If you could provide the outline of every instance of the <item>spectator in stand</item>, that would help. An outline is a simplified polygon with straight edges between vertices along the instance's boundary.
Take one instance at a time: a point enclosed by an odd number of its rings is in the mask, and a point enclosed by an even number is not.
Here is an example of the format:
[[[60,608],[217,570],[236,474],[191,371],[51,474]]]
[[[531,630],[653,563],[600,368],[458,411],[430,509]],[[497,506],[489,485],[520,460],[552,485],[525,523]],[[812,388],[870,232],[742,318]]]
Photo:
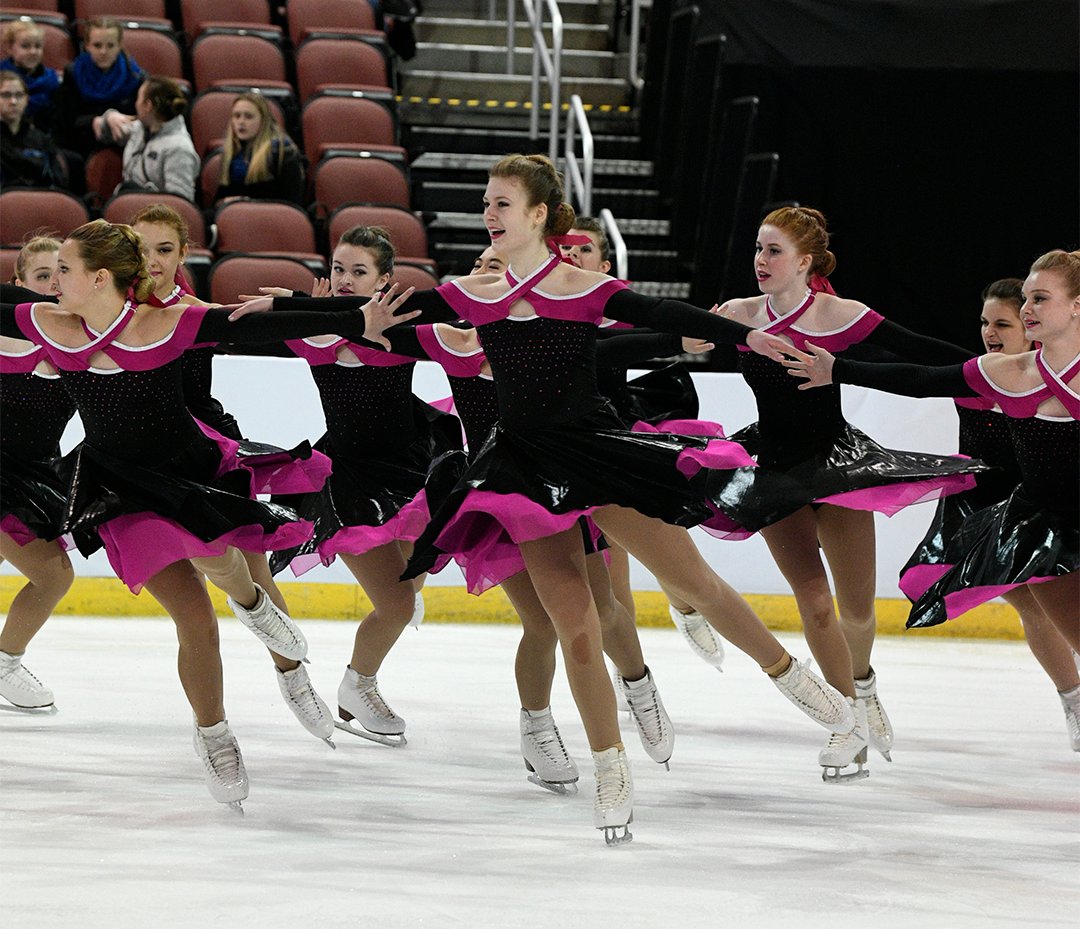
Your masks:
[[[150,76],[139,87],[135,102],[137,120],[133,124],[123,154],[123,179],[117,191],[144,191],[175,194],[190,201],[194,201],[196,181],[201,164],[183,117],[187,107],[187,100],[180,85],[168,77]]]
[[[60,74],[42,63],[44,48],[44,31],[39,24],[28,18],[11,21],[4,25],[0,47],[3,59],[0,63],[0,69],[16,72],[24,80],[29,97],[25,118],[44,131],[50,131],[53,125],[55,104],[54,97],[60,85]]]
[[[239,197],[290,201],[305,206],[305,178],[300,152],[290,138],[277,124],[264,97],[253,93],[244,93],[237,96],[233,104],[223,153],[220,183],[215,200],[221,202]]]
[[[141,68],[123,49],[123,27],[116,19],[96,18],[86,22],[84,49],[66,69],[58,97],[57,124],[62,144],[85,156],[96,148],[111,145],[123,146],[136,119],[134,105],[137,92],[145,76]]]
[[[17,71],[0,70],[0,187],[69,187],[67,164],[49,136],[24,117],[29,98],[26,86]]]

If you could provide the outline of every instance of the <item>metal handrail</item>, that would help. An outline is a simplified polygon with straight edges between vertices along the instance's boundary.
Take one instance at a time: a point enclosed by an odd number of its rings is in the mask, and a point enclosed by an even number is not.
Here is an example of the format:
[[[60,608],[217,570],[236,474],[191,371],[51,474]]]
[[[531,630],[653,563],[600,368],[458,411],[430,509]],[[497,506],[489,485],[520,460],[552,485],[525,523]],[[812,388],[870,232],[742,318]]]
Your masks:
[[[629,71],[628,80],[636,92],[640,92],[644,88],[645,80],[639,74],[640,21],[641,9],[641,0],[631,0],[631,11],[629,53]]]
[[[561,63],[563,40],[563,20],[556,0],[544,0],[550,14],[553,39],[553,49],[549,50],[543,35],[542,10],[538,10],[534,0],[522,0],[533,36],[532,87],[529,138],[535,140],[539,138],[540,74],[542,65],[548,84],[551,107],[550,124],[549,156],[553,162],[557,160],[560,111]],[[515,0],[508,0],[508,46],[512,41],[511,25],[514,21]],[[512,67],[513,50],[511,45],[508,49],[508,62]]]
[[[626,244],[614,216],[608,208],[604,208],[600,212],[598,217],[603,226],[608,237],[610,246],[615,255],[615,270],[617,279],[625,281],[629,280],[628,253]]]
[[[570,99],[567,121],[564,154],[564,170],[566,181],[566,198],[573,206],[575,193],[582,215],[592,216],[592,191],[594,171],[594,140],[580,95],[574,93]],[[575,128],[580,131],[582,146],[582,158],[580,164],[575,151]]]

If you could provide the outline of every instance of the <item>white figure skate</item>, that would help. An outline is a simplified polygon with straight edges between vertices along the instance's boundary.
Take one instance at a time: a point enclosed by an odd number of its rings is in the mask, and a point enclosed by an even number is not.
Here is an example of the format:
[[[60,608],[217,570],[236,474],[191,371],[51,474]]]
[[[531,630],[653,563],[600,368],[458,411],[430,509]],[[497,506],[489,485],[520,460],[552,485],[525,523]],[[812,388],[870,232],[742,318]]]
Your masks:
[[[195,726],[193,742],[195,751],[204,765],[207,786],[213,798],[243,815],[242,803],[249,795],[249,783],[239,746],[228,725],[227,719],[209,727]]]
[[[723,645],[720,637],[699,611],[694,611],[684,614],[669,604],[669,612],[672,620],[694,653],[712,667],[722,672],[722,666],[725,656]]]
[[[847,783],[869,777],[869,769],[865,767],[867,763],[868,745],[866,707],[864,701],[845,698],[856,719],[855,728],[845,734],[833,733],[819,754],[819,764],[823,767],[822,780],[828,783]],[[858,768],[854,771],[844,771],[853,764]]]
[[[22,656],[0,651],[0,697],[12,704],[13,708],[21,711],[40,714],[56,712],[53,692],[22,664]]]
[[[576,794],[579,775],[577,766],[569,756],[549,708],[539,711],[520,710],[520,742],[522,754],[530,782],[560,795]]]
[[[606,844],[612,846],[629,843],[633,837],[628,828],[633,819],[633,786],[628,761],[624,750],[613,747],[601,752],[592,752],[595,767],[596,789],[594,804],[594,826],[603,831]]]
[[[375,676],[361,675],[348,666],[338,690],[338,712],[340,719],[335,724],[338,729],[387,746],[398,747],[408,744],[405,735],[406,721],[393,712],[380,693]]]
[[[408,625],[418,629],[421,625],[425,616],[425,602],[423,596],[422,591],[417,591],[414,600],[414,610]]]
[[[781,675],[771,678],[776,687],[797,707],[813,720],[832,732],[842,734],[851,732],[856,722],[849,702],[834,688],[792,657],[790,667]]]
[[[650,672],[647,666],[645,677],[636,682],[629,682],[616,673],[615,680],[616,688],[621,691],[629,707],[645,751],[654,762],[662,764],[669,770],[668,763],[673,752],[675,734],[672,722],[665,709]]]
[[[1080,685],[1065,692],[1058,692],[1064,710],[1068,734],[1072,750],[1080,753]]]
[[[333,717],[328,707],[313,688],[304,664],[299,664],[296,668],[289,671],[275,670],[280,692],[284,700],[304,728],[315,737],[325,741],[332,748],[337,748],[331,738],[335,728]]]
[[[893,727],[878,697],[876,689],[876,674],[871,668],[868,677],[855,680],[856,697],[866,703],[869,746],[879,752],[887,762],[891,762],[891,750],[893,743]]]
[[[271,599],[259,585],[255,585],[258,595],[257,603],[250,609],[244,607],[231,598],[227,598],[228,605],[239,620],[255,634],[258,639],[272,651],[286,658],[299,661],[305,659],[308,649],[308,644],[302,632],[293,620],[276,606]]]

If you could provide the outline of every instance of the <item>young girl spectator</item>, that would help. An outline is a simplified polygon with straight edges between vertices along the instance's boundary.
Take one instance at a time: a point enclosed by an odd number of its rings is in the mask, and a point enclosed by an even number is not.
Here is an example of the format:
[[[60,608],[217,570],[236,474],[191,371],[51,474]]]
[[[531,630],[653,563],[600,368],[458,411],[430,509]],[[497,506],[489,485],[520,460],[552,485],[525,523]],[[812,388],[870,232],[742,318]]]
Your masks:
[[[123,178],[120,189],[176,194],[190,201],[194,200],[196,180],[201,164],[182,115],[187,108],[187,102],[180,85],[168,77],[150,76],[139,87],[135,102],[136,120],[133,124],[123,154]]]
[[[112,18],[96,18],[87,21],[83,50],[65,70],[63,82],[57,97],[57,125],[62,144],[85,156],[95,148],[108,145],[121,145],[126,141],[135,120],[134,107],[137,91],[144,78],[144,72],[123,49],[123,26]]]
[[[227,136],[224,147],[219,187],[215,198],[218,202],[237,197],[284,200],[304,206],[304,172],[299,151],[287,134],[278,126],[265,99],[257,94],[243,93],[236,98],[231,113]]]
[[[30,95],[25,117],[43,131],[49,131],[53,124],[54,97],[60,85],[60,74],[42,63],[44,47],[44,31],[41,26],[29,19],[19,19],[5,24],[0,41],[0,51],[3,55],[0,69],[16,72],[23,80]]]

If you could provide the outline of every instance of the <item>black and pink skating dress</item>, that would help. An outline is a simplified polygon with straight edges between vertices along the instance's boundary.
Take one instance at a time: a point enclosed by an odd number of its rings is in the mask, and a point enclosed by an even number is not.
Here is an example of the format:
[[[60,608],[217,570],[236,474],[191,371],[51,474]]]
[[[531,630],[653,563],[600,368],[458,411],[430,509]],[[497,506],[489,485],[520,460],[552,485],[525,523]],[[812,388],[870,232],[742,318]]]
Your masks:
[[[356,314],[265,314],[229,323],[227,311],[195,307],[185,308],[171,334],[149,346],[128,346],[117,339],[137,311],[130,301],[106,331],[97,333],[84,324],[86,342],[74,348],[56,343],[38,326],[34,304],[4,305],[0,311],[0,334],[32,341],[61,375],[62,382],[75,403],[85,430],[85,440],[60,461],[66,496],[60,533],[71,532],[81,552],[88,555],[104,546],[115,573],[136,593],[151,576],[180,559],[221,555],[228,546],[263,552],[298,544],[311,534],[312,527],[287,508],[255,499],[273,469],[293,471],[292,461],[278,463],[268,473],[238,454],[238,443],[197,422],[186,408],[182,384],[182,355],[190,347],[224,341],[260,343],[308,335],[340,326],[362,338],[365,320]]]
[[[307,339],[287,342],[293,353],[307,361],[319,392],[327,428],[314,447],[332,459],[332,473],[322,490],[300,495],[274,496],[274,501],[290,507],[315,526],[312,537],[300,544],[273,553],[270,569],[276,574],[288,566],[298,576],[318,564],[329,565],[339,553],[358,555],[394,541],[413,542],[427,525],[429,516],[424,487],[432,459],[462,445],[458,420],[414,397],[411,384],[416,359],[338,338],[330,342]]]
[[[712,498],[722,515],[709,523],[722,536],[726,518],[733,530],[757,531],[793,514],[804,506],[826,504],[893,515],[905,507],[974,487],[974,474],[987,470],[985,465],[960,457],[901,451],[882,447],[844,419],[840,389],[837,384],[800,392],[799,382],[780,363],[744,350],[740,352],[740,370],[756,398],[759,420],[730,436],[753,454],[759,467],[749,470]],[[799,306],[781,317],[766,303],[770,321],[763,331],[788,338],[801,350],[810,342],[836,355],[859,343],[878,346],[907,358],[917,353],[938,363],[963,360],[971,354],[946,343],[912,333],[886,321],[868,307],[846,326],[831,332],[813,332],[797,325],[816,297],[810,290]]]
[[[1003,412],[1021,480],[1005,499],[974,511],[948,539],[943,540],[941,560],[947,568],[920,594],[909,615],[908,628],[937,625],[1018,586],[1050,580],[1080,570],[1080,396],[1066,385],[1080,370],[1080,355],[1058,373],[1049,368],[1039,351],[1035,360],[1043,382],[1035,388],[1017,393],[1002,390],[986,375],[981,357],[961,365],[933,368],[912,365],[870,364],[838,360],[832,373],[837,382],[858,384],[909,396],[942,396],[985,399]],[[1039,413],[1039,406],[1056,397],[1069,415],[1057,417]]]

